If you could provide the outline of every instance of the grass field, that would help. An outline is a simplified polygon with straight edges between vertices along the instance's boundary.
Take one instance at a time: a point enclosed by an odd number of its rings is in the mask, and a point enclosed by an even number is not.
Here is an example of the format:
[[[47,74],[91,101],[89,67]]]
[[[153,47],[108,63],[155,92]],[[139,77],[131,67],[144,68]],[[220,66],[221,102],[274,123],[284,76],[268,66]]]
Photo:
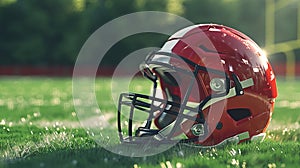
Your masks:
[[[266,140],[262,143],[254,143],[235,145],[230,145],[220,149],[201,150],[182,145],[177,145],[166,151],[157,155],[140,158],[134,158],[122,156],[107,151],[90,138],[85,130],[80,127],[73,105],[72,92],[72,78],[57,78],[1,77],[0,83],[0,167],[96,167],[149,167],[176,168],[189,167],[267,167],[271,168],[280,167],[299,167],[300,163],[300,91],[300,81],[290,81],[278,80],[279,97],[276,101],[276,107],[271,124],[268,131]],[[104,78],[98,78],[96,82],[97,100],[102,111],[115,112],[116,108],[111,99],[109,88],[111,84],[109,80]],[[143,91],[143,86],[148,85],[141,80],[137,80],[136,85],[132,86]],[[111,119],[112,123],[116,119]]]

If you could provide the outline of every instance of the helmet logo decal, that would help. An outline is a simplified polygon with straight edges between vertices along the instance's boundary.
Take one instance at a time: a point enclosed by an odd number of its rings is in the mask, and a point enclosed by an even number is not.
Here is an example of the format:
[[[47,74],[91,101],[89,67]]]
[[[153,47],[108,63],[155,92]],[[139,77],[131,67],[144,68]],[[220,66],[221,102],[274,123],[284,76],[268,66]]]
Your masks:
[[[192,130],[193,135],[198,136],[200,136],[204,135],[204,125],[202,124],[196,124],[191,127],[191,132]]]

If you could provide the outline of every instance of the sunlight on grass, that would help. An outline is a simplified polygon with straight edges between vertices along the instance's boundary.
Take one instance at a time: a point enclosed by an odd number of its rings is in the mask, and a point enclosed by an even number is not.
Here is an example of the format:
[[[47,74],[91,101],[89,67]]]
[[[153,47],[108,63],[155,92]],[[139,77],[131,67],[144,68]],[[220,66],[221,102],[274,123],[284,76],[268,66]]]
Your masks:
[[[267,132],[267,136],[265,142],[261,143],[248,143],[237,145],[232,145],[219,149],[196,149],[180,144],[163,153],[157,155],[141,158],[133,158],[120,156],[107,151],[94,141],[98,135],[90,130],[83,129],[78,121],[76,112],[72,103],[81,103],[72,100],[72,83],[71,78],[2,78],[0,81],[0,111],[0,142],[1,146],[0,153],[1,158],[0,167],[5,164],[9,167],[51,167],[55,166],[76,167],[99,167],[100,164],[106,167],[179,167],[217,167],[296,167],[299,163],[300,121],[299,112],[300,92],[299,87],[300,81],[288,82],[278,80],[279,97],[276,101],[275,109],[270,127]],[[108,131],[104,134],[110,133],[106,128],[114,128],[116,125],[116,103],[114,99],[118,99],[119,91],[125,91],[117,87],[122,85],[122,80],[126,83],[126,79],[120,79],[113,84],[108,78],[97,78],[95,88],[97,101],[99,105],[99,109],[94,109],[92,113],[93,115],[84,122],[93,124],[93,117],[99,117],[104,116],[103,120],[108,120],[107,125],[103,126],[102,131]],[[128,91],[150,94],[151,86],[150,82],[141,78],[137,78],[129,83]],[[89,165],[92,161],[96,165]],[[111,90],[116,87],[115,91]]]

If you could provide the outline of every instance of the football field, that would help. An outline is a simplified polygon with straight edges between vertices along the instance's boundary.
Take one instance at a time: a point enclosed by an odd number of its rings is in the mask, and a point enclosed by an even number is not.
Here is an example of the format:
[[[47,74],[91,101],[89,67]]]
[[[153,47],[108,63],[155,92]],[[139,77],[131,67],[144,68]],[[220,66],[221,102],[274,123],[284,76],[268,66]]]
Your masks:
[[[108,151],[95,142],[81,126],[78,120],[76,112],[73,105],[72,88],[72,78],[24,77],[1,77],[0,83],[0,167],[90,167],[160,167],[164,168],[203,167],[266,167],[270,168],[287,167],[299,167],[300,161],[300,80],[290,81],[279,79],[277,81],[279,95],[276,100],[275,109],[272,120],[267,132],[267,136],[265,141],[261,143],[248,143],[237,145],[230,145],[223,148],[213,149],[202,149],[194,148],[183,145],[177,145],[166,151],[157,155],[140,158],[136,158],[121,156]],[[112,84],[108,78],[97,78],[95,88],[97,100],[102,113],[108,113],[110,123],[114,126],[116,125],[116,107],[112,97],[116,96],[111,90]],[[147,92],[150,87],[146,87],[149,83],[139,79],[136,79],[131,86],[132,90],[136,89],[142,92]]]

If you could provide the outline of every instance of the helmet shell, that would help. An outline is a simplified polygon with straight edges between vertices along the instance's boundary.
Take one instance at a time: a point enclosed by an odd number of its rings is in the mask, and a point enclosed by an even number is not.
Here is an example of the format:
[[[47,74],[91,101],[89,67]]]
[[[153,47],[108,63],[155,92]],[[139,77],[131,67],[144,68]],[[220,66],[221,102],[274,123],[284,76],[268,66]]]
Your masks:
[[[217,102],[209,106],[203,110],[209,135],[203,139],[199,139],[198,143],[202,145],[214,145],[219,143],[228,138],[243,132],[248,132],[250,137],[265,132],[271,118],[274,106],[274,102],[277,95],[276,79],[271,66],[265,54],[259,46],[246,35],[234,29],[222,25],[212,24],[201,24],[185,28],[177,32],[169,38],[160,51],[173,53],[203,67],[224,72],[229,75],[231,88],[235,86],[234,80],[231,74],[235,74],[241,82],[249,79],[253,79],[253,85],[244,89],[244,93],[238,96],[234,96]],[[164,92],[169,92],[164,94],[165,98],[172,100],[176,99],[179,103],[183,98],[184,94],[189,86],[189,78],[182,74],[176,72],[170,73],[175,80],[173,85],[164,74],[157,68],[153,70],[159,77],[161,88]],[[199,103],[215,92],[211,85],[212,78],[220,78],[217,74],[206,72],[195,74],[196,82],[189,97],[188,101],[192,102]],[[183,131],[189,139],[197,137],[192,132],[190,128],[198,122],[193,121],[187,121],[181,125]],[[193,67],[175,59],[170,59],[168,63],[182,69],[191,70]],[[155,119],[156,127],[162,127],[159,123],[159,116]]]

